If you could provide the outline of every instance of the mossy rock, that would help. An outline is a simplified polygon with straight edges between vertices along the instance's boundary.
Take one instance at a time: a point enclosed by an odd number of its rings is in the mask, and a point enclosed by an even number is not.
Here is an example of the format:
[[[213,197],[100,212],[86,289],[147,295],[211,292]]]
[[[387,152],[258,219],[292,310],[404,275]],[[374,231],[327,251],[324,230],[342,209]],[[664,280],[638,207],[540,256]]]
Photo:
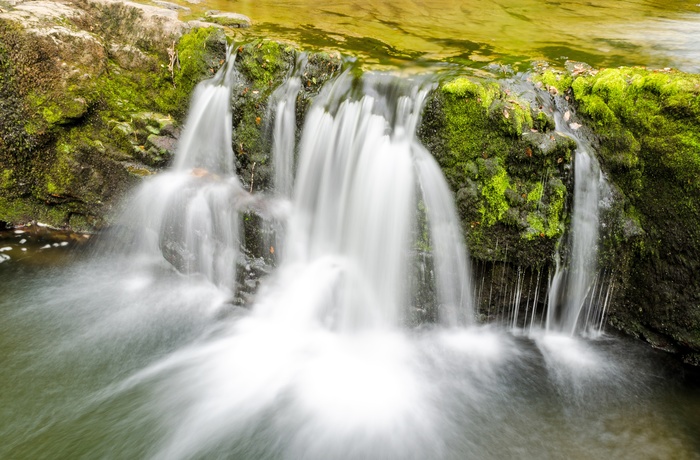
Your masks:
[[[485,261],[508,261],[527,267],[542,267],[552,262],[556,242],[563,233],[570,182],[568,165],[576,145],[573,140],[552,130],[554,124],[550,114],[544,112],[540,105],[499,82],[461,77],[444,82],[429,96],[418,136],[439,162],[456,197],[457,208],[465,231],[467,243],[472,257]]]
[[[234,85],[232,98],[233,120],[233,140],[238,174],[246,188],[260,191],[269,189],[273,173],[270,156],[270,139],[273,120],[269,104],[271,95],[290,73],[294,72],[301,77],[301,87],[296,100],[297,116],[297,133],[299,133],[311,99],[329,79],[341,69],[340,56],[332,56],[326,53],[317,53],[305,54],[287,45],[267,40],[257,40],[241,46],[237,49],[237,66],[241,77]]]
[[[2,174],[0,220],[16,225],[39,219],[55,226],[104,224],[113,206],[141,175],[132,172],[148,170],[149,165],[137,166],[145,161],[160,167],[167,165],[177,131],[176,125],[184,118],[194,85],[212,74],[222,65],[226,56],[227,39],[219,28],[194,29],[178,36],[157,27],[147,26],[141,9],[123,4],[112,5],[78,2],[66,7],[75,12],[61,17],[42,19],[42,27],[55,28],[65,34],[58,42],[36,33],[22,22],[0,18],[0,133],[0,170]],[[121,66],[120,62],[133,62],[115,55],[115,50],[140,56],[140,66]],[[151,155],[140,157],[137,151],[141,146],[152,150]]]
[[[608,220],[614,228],[604,230],[604,254],[617,269],[619,281],[619,292],[611,320],[617,327],[648,340],[657,346],[691,354],[700,351],[700,255],[700,76],[671,71],[654,71],[636,68],[620,68],[587,73],[572,80],[570,93],[599,138],[601,163],[618,190],[617,220]]]

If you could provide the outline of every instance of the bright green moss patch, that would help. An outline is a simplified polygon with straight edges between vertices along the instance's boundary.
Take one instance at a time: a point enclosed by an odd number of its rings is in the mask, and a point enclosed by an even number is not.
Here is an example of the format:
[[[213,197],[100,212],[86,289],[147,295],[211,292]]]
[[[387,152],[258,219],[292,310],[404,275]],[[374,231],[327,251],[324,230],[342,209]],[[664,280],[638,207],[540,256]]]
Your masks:
[[[555,88],[558,92],[563,93],[567,91],[571,86],[573,79],[571,75],[551,70],[548,70],[543,73],[536,76],[534,81],[539,81],[547,88]]]
[[[459,98],[460,97],[475,99],[484,109],[488,109],[500,93],[500,87],[495,83],[476,83],[465,77],[461,77],[451,81],[442,86],[442,92],[453,95]]]
[[[279,79],[290,65],[289,59],[293,55],[291,50],[287,50],[279,43],[267,40],[259,40],[245,45],[244,47],[239,48],[239,57],[238,61],[240,70],[251,82],[255,82],[256,87],[263,89],[269,87],[275,82],[280,83]]]
[[[527,202],[538,202],[542,199],[543,191],[543,186],[541,182],[538,182],[535,186],[527,195]]]
[[[593,76],[576,78],[572,86],[581,113],[589,117],[602,140],[601,150],[602,160],[611,171],[618,176],[626,192],[636,194],[643,185],[640,179],[645,163],[659,164],[669,171],[669,179],[676,179],[688,190],[700,191],[700,150],[698,146],[698,134],[700,130],[700,77],[676,72],[656,72],[639,69],[622,68],[604,70]]]
[[[509,208],[508,204],[505,197],[505,191],[511,187],[508,175],[503,167],[497,161],[491,164],[485,164],[485,162],[481,162],[480,175],[484,177],[481,189],[481,193],[483,201],[479,209],[481,216],[481,222],[488,226],[493,225],[501,219]]]

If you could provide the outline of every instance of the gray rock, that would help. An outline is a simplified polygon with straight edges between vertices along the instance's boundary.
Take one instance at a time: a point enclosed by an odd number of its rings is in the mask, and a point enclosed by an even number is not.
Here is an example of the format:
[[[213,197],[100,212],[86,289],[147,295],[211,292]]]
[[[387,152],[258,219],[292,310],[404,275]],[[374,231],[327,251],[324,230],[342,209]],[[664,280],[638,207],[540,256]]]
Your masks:
[[[205,15],[207,20],[227,27],[238,28],[246,28],[251,26],[252,22],[250,18],[242,14],[225,12],[209,11]]]

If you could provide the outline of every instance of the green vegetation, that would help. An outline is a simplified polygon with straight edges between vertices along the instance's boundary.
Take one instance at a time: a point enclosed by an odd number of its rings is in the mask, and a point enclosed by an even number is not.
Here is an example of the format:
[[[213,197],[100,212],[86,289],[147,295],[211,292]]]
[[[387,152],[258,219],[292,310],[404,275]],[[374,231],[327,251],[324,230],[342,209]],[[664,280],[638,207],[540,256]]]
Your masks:
[[[124,5],[100,5],[87,3],[80,5],[86,12],[71,19],[63,18],[60,25],[71,30],[87,29],[105,40],[105,49],[91,38],[81,38],[81,46],[65,44],[24,31],[20,24],[0,20],[0,109],[4,115],[0,122],[0,198],[0,220],[16,223],[39,219],[54,226],[70,225],[74,222],[100,226],[111,200],[118,197],[144,170],[133,163],[152,162],[153,147],[149,147],[148,136],[175,124],[184,117],[194,85],[217,70],[225,60],[226,38],[218,28],[193,29],[176,40],[136,25],[141,15],[139,11]],[[159,151],[158,165],[168,160]]]
[[[602,259],[616,270],[624,302],[620,302],[611,319],[618,327],[664,348],[672,346],[683,352],[700,351],[700,340],[697,336],[700,325],[700,287],[697,274],[700,269],[700,76],[671,71],[653,71],[635,68],[622,68],[605,70],[576,78],[571,85],[580,113],[587,117],[600,140],[599,152],[602,165],[620,191],[615,207],[607,212],[603,243]]]
[[[567,169],[575,144],[573,140],[552,131],[554,124],[552,117],[545,112],[532,95],[519,94],[497,82],[456,78],[441,85],[428,101],[419,133],[420,138],[438,160],[455,195],[460,216],[466,229],[467,242],[472,256],[485,260],[498,260],[504,256],[501,248],[508,247],[511,255],[516,254],[514,261],[526,266],[539,266],[549,263],[557,240],[563,232],[565,217]]]

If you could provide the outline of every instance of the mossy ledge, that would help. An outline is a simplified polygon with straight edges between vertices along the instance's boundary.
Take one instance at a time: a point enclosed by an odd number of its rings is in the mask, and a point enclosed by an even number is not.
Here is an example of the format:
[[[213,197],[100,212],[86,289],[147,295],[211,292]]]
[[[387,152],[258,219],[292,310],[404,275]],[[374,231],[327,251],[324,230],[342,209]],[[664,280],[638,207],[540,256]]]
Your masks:
[[[570,198],[568,165],[576,145],[572,139],[555,131],[549,107],[538,102],[542,97],[532,84],[527,88],[502,81],[474,80],[463,77],[443,82],[428,98],[419,137],[439,162],[454,193],[472,258],[489,261],[508,261],[528,267],[540,267],[551,262],[555,244],[565,229],[567,202]]]
[[[190,28],[156,8],[142,9],[122,3],[80,1],[72,3],[54,2],[38,8],[24,8],[22,1],[0,13],[0,145],[0,221],[15,225],[37,220],[56,227],[72,227],[79,230],[93,230],[103,226],[114,204],[143,176],[168,163],[194,85],[217,70],[225,58],[227,39],[219,28]]]
[[[574,142],[554,131],[550,103],[555,99],[568,101],[572,119],[587,126],[586,140],[592,144],[611,187],[602,206],[599,266],[614,285],[607,324],[646,341],[659,348],[680,353],[688,363],[700,364],[700,212],[700,76],[677,72],[629,68],[597,70],[580,63],[570,63],[566,71],[539,69],[527,78],[495,81],[462,77],[443,81],[428,99],[419,137],[438,160],[454,193],[468,246],[475,263],[477,282],[492,287],[486,298],[481,298],[480,311],[496,312],[512,300],[512,291],[518,277],[545,280],[552,271],[557,242],[568,225],[573,186],[568,164],[575,147]]]
[[[700,76],[669,70],[650,70],[638,68],[607,69],[599,71],[571,65],[562,89],[576,101],[579,113],[597,135],[599,158],[618,195],[615,205],[606,212],[601,262],[615,273],[619,287],[609,320],[614,326],[628,333],[645,339],[657,347],[683,353],[687,361],[700,364],[700,208]]]

